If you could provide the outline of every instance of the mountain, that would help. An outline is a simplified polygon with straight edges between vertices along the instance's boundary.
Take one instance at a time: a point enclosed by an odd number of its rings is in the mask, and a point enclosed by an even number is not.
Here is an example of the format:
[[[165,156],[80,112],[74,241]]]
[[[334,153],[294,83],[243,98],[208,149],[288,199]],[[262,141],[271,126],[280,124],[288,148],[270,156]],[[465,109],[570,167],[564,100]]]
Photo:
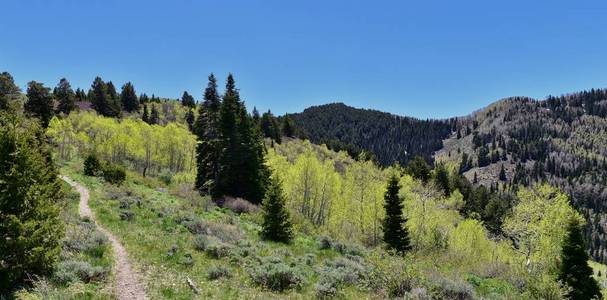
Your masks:
[[[310,107],[299,113],[289,115],[306,138],[317,144],[324,143],[328,145],[354,145],[374,154],[379,164],[386,166],[395,162],[406,163],[414,156],[420,155],[430,161],[433,153],[442,148],[442,140],[448,137],[454,128],[455,120],[420,120],[415,118],[399,116],[375,110],[353,108],[341,103],[333,103],[324,105]]]
[[[550,96],[540,101],[525,97],[513,97],[499,101],[475,113],[467,118],[458,120],[457,131],[444,141],[444,147],[436,153],[436,158],[459,162],[461,172],[472,181],[489,186],[494,184],[509,185],[517,184],[528,185],[538,182],[546,182],[559,187],[569,194],[576,208],[583,213],[588,222],[586,229],[587,243],[595,260],[603,262],[607,260],[606,236],[607,220],[607,89],[592,90],[556,97]]]

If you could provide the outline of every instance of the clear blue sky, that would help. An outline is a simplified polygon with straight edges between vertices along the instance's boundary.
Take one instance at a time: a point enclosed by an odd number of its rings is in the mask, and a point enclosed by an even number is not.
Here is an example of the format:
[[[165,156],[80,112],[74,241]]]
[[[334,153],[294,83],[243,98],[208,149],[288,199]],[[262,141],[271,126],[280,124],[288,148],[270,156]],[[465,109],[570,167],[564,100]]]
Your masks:
[[[96,74],[119,85],[132,80],[137,91],[167,97],[179,97],[185,89],[200,100],[207,75],[212,71],[224,82],[227,72],[233,72],[247,106],[279,113],[300,111],[307,106],[339,101],[358,107],[365,107],[423,118],[440,118],[466,114],[503,97],[521,95],[541,98],[547,95],[607,86],[607,1],[329,1],[192,1],[28,1],[6,0],[0,6],[0,70],[9,71],[23,88],[28,80],[37,80],[53,87],[61,77],[66,77],[76,86],[88,88]]]

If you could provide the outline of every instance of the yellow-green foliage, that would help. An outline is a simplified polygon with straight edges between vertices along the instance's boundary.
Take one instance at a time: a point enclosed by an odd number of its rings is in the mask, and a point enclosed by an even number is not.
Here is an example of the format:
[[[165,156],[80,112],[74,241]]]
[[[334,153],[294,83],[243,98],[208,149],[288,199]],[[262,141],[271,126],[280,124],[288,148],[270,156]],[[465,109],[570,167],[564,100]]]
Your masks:
[[[139,172],[145,172],[149,174],[157,174],[165,170],[175,173],[187,173],[176,177],[183,182],[192,180],[196,162],[195,157],[196,138],[184,125],[172,122],[165,126],[155,125],[150,125],[138,119],[118,119],[102,117],[90,112],[71,113],[67,118],[52,118],[47,133],[57,147],[59,156],[65,160],[94,151],[105,160],[122,164]]]

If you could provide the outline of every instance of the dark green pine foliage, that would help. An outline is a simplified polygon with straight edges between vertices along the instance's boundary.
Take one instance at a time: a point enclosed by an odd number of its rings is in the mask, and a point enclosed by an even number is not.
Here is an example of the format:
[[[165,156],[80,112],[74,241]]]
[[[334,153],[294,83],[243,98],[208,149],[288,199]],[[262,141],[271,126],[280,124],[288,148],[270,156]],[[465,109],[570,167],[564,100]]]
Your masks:
[[[294,137],[295,135],[295,127],[292,119],[287,113],[282,119],[282,135],[286,137]]]
[[[9,108],[14,101],[18,96],[21,90],[15,85],[13,77],[7,72],[2,72],[0,75],[0,110],[5,110]]]
[[[67,115],[76,108],[75,100],[76,102],[76,96],[68,80],[63,77],[53,91],[53,95],[58,103],[57,110],[58,112],[63,113]]]
[[[589,256],[586,251],[580,226],[577,221],[571,221],[567,228],[568,233],[563,243],[561,255],[561,262],[559,274],[559,280],[571,288],[571,290],[568,295],[568,299],[578,300],[597,299],[601,299],[601,292],[598,284],[592,276],[593,272],[592,268],[588,265]]]
[[[140,95],[139,100],[140,104],[147,104],[149,101],[149,96],[148,98],[147,94],[143,93],[144,94]]]
[[[50,92],[49,88],[44,87],[42,83],[32,81],[28,83],[27,96],[27,100],[24,107],[25,112],[29,115],[35,117],[39,119],[43,128],[46,128],[54,114],[54,107],[53,98]]]
[[[194,132],[194,128],[195,118],[194,113],[192,109],[189,109],[187,113],[186,114],[185,119],[189,129],[192,132]]]
[[[505,170],[504,166],[502,163],[499,175],[499,180],[502,181],[506,181],[507,179],[506,173]]]
[[[431,168],[423,157],[419,156],[415,156],[409,163],[407,166],[407,170],[410,175],[416,179],[420,180],[424,183],[428,182],[431,176]]]
[[[79,88],[77,88],[75,92],[75,101],[80,102],[84,102],[88,101],[86,93],[81,89]]]
[[[181,104],[186,107],[195,108],[196,104],[195,99],[186,91],[184,91],[181,100]]]
[[[220,109],[222,105],[220,97],[217,90],[217,81],[214,75],[210,74],[208,78],[208,84],[204,91],[203,102],[199,107],[199,113],[193,127],[199,142],[196,149],[197,157],[197,175],[195,183],[195,187],[202,193],[215,197],[220,196],[217,186],[219,182],[221,152],[222,142],[219,130],[220,122]]]
[[[403,253],[411,248],[409,236],[406,226],[406,219],[403,215],[403,205],[402,200],[399,195],[400,186],[398,176],[393,175],[388,179],[387,189],[384,197],[385,201],[384,207],[386,215],[383,224],[384,241],[386,244],[388,249],[394,250],[398,253]]]
[[[114,86],[111,81],[106,84],[100,77],[96,77],[93,82],[91,89],[89,92],[88,98],[91,102],[92,108],[96,110],[100,115],[108,117],[116,117],[120,116],[121,108],[120,101]]]
[[[146,123],[150,124],[150,119],[147,104],[148,103],[144,103],[143,106],[142,121],[144,121]]]
[[[279,179],[272,177],[270,181],[267,193],[263,201],[263,221],[261,235],[262,239],[279,242],[288,243],[291,241],[293,235],[292,230],[292,225],[286,205],[285,199]]]
[[[445,196],[448,197],[451,195],[451,187],[450,183],[449,174],[444,164],[442,163],[438,163],[435,169],[434,174],[434,180],[437,186],[441,188],[443,191]]]
[[[256,126],[260,126],[260,120],[261,120],[259,112],[255,106],[254,107],[252,111],[252,118],[255,125]]]
[[[61,188],[50,152],[47,148],[43,131],[37,123],[12,114],[0,116],[0,241],[0,299],[2,294],[20,286],[32,278],[49,274],[61,251],[61,240],[64,235],[63,224],[59,217],[59,203],[63,198]]]
[[[127,82],[122,86],[121,90],[120,99],[122,106],[125,111],[130,112],[138,111],[139,109],[139,101],[136,94],[134,87],[131,82]]]
[[[262,133],[263,133],[264,137],[270,138],[278,143],[281,143],[281,132],[279,124],[277,120],[269,109],[268,112],[264,113],[261,118],[260,124]]]
[[[158,111],[156,107],[156,105],[152,104],[151,112],[149,120],[149,124],[153,125],[158,124],[159,124],[159,115]]]
[[[219,194],[245,198],[253,203],[260,203],[265,193],[265,186],[269,172],[265,166],[263,154],[265,150],[259,133],[252,125],[252,119],[248,114],[244,105],[240,100],[239,92],[236,88],[233,76],[229,74],[226,85],[226,89],[220,111],[219,126],[222,153],[220,159],[221,171],[217,188]]]

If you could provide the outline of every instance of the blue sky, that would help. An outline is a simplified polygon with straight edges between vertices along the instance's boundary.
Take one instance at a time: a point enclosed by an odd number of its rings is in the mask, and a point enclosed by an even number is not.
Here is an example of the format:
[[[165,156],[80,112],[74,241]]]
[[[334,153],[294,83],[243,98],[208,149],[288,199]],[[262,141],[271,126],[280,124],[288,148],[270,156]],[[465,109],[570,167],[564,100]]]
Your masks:
[[[423,118],[440,118],[467,114],[503,97],[521,95],[539,98],[586,89],[607,87],[607,1],[275,1],[271,0],[257,1],[18,1],[6,0],[0,6],[0,70],[9,71],[22,88],[30,79],[54,86],[62,76],[68,78],[73,85],[88,88],[96,75],[120,85],[132,80],[137,91],[167,97],[179,97],[185,89],[200,100],[207,75],[212,71],[224,82],[227,72],[233,72],[247,106],[279,113],[302,111],[307,106],[339,101],[353,106],[370,108]]]

